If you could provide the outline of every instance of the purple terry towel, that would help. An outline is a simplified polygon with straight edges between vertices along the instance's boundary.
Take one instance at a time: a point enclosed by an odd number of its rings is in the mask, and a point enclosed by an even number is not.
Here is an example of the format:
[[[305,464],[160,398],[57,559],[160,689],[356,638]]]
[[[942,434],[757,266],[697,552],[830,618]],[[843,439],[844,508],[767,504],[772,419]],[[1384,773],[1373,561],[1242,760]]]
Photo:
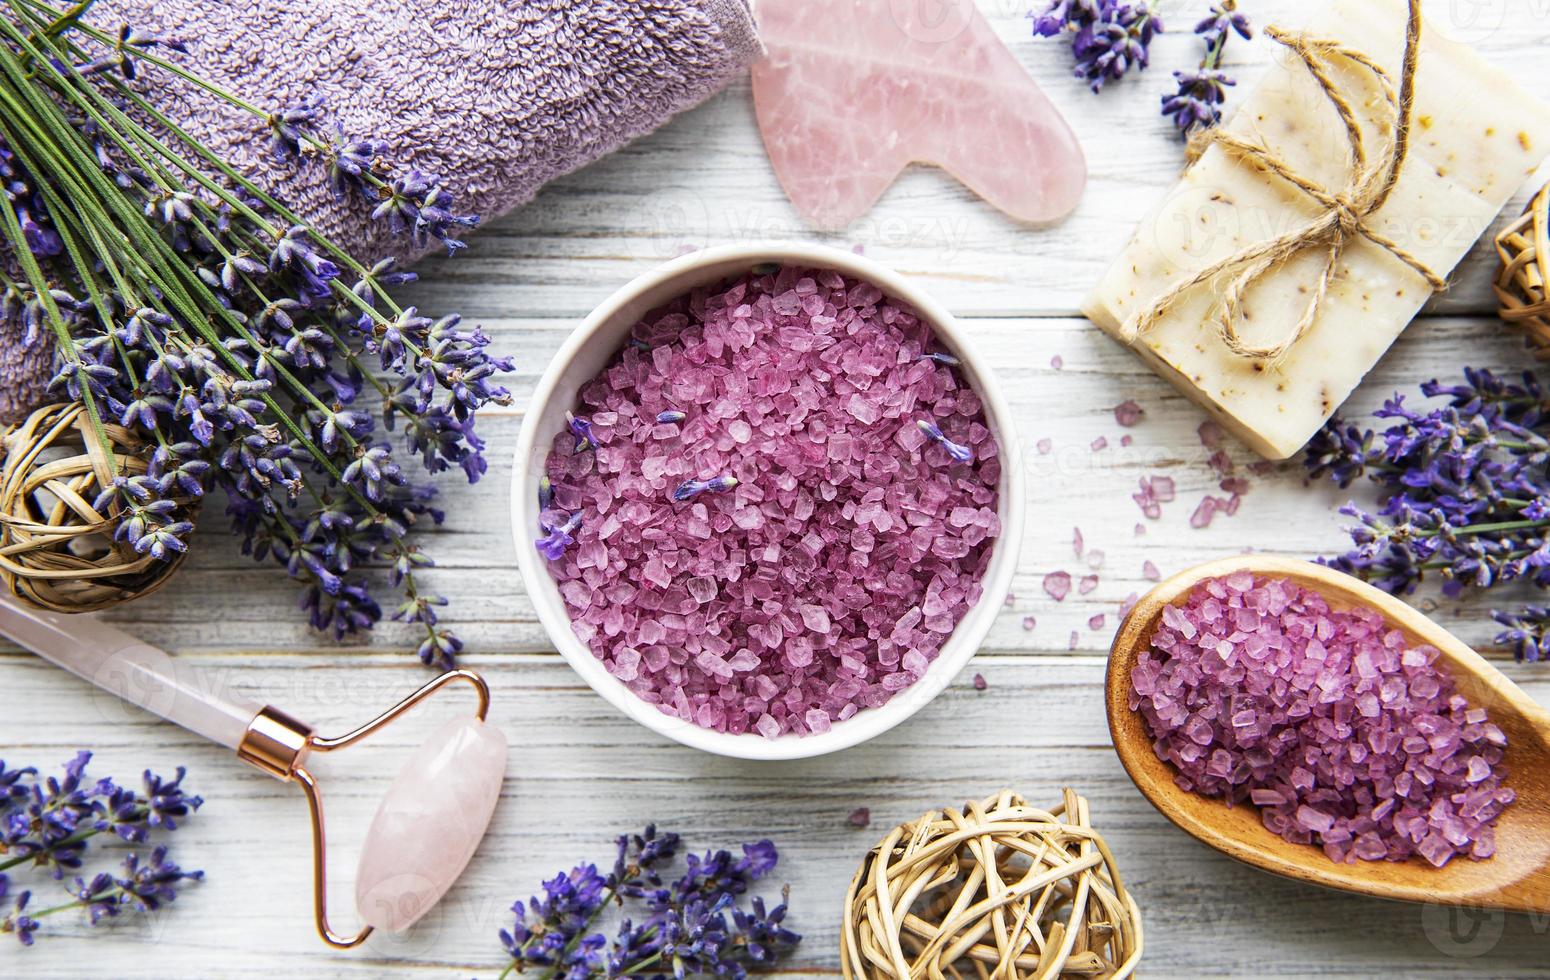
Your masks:
[[[459,210],[491,219],[530,199],[544,183],[609,153],[719,90],[760,52],[748,0],[393,0],[383,3],[337,0],[107,0],[93,7],[92,20],[105,28],[121,22],[186,41],[190,50],[181,63],[256,104],[284,109],[314,95],[324,98],[325,118],[349,135],[380,138],[390,144],[393,163],[436,174],[457,197]],[[178,85],[176,117],[217,151],[288,201],[327,233],[371,260],[391,253],[412,259],[408,242],[368,219],[366,209],[338,203],[321,168],[274,162],[263,121],[232,109],[187,85]],[[47,343],[20,350],[20,326],[0,320],[0,424],[14,420],[41,402],[52,354]]]

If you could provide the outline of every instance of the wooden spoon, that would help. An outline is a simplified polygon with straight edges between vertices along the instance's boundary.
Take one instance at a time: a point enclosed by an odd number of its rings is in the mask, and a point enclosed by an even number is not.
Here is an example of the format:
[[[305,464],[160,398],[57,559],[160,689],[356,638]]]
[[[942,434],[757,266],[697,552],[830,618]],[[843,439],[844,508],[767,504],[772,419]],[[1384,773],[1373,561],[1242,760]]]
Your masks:
[[[1405,603],[1350,576],[1313,563],[1253,554],[1203,564],[1161,582],[1137,603],[1121,625],[1112,646],[1107,675],[1107,714],[1113,741],[1123,765],[1143,795],[1180,829],[1231,857],[1278,875],[1352,892],[1399,900],[1550,912],[1550,715],[1479,654]],[[1481,861],[1458,856],[1439,870],[1418,857],[1405,862],[1361,861],[1349,865],[1332,862],[1317,846],[1289,843],[1262,826],[1257,807],[1247,804],[1233,806],[1180,789],[1174,782],[1174,769],[1156,756],[1140,715],[1129,710],[1130,674],[1141,652],[1149,646],[1164,607],[1183,600],[1198,582],[1242,570],[1289,579],[1322,594],[1333,609],[1371,607],[1406,635],[1408,642],[1435,646],[1457,689],[1474,705],[1485,708],[1507,737],[1505,782],[1518,796],[1496,821],[1496,855]]]

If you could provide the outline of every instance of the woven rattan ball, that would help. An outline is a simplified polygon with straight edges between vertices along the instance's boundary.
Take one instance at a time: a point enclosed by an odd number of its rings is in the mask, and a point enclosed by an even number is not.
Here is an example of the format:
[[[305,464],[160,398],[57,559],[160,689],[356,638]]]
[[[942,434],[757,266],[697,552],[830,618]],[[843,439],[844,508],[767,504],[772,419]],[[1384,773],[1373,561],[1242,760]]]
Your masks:
[[[996,978],[1002,980],[1073,978],[1123,978],[1132,976],[1143,952],[1140,909],[1124,889],[1111,852],[1089,823],[1088,801],[1068,789],[1054,810],[1036,809],[1010,791],[961,808],[937,810],[893,830],[865,859],[848,892],[841,941],[842,968],[846,978]]]
[[[114,425],[103,426],[113,452],[110,458],[88,434],[89,420],[80,404],[57,404],[39,409],[21,423],[4,431],[0,464],[0,581],[17,597],[39,607],[62,612],[82,612],[108,607],[149,593],[162,586],[181,563],[182,554],[165,561],[137,554],[129,544],[113,540],[122,513],[117,503],[100,513],[93,505],[102,487],[118,475],[134,476],[147,472],[143,445],[130,430]]]
[[[1495,286],[1502,318],[1525,332],[1527,343],[1539,359],[1550,359],[1550,293],[1546,290],[1550,279],[1550,185],[1545,185],[1532,200],[1522,216],[1497,236],[1496,245],[1502,264]]]

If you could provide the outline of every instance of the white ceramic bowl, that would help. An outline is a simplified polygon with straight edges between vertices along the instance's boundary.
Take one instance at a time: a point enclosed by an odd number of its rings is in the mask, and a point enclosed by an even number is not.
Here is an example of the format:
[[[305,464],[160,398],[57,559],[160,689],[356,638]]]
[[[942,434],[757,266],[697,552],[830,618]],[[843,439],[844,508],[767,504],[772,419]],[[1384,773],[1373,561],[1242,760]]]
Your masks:
[[[1019,447],[1007,406],[985,362],[977,356],[949,313],[919,287],[886,267],[854,253],[824,246],[769,243],[716,247],[685,255],[633,280],[609,297],[568,338],[538,383],[524,421],[517,446],[512,489],[512,521],[519,566],[539,617],[557,650],[597,692],[643,726],[687,745],[724,756],[758,760],[794,759],[821,755],[859,744],[898,725],[938,695],[964,667],[982,642],[1009,589],[1022,536],[1025,498]],[[579,388],[593,378],[618,352],[642,315],[693,289],[747,273],[755,265],[770,262],[831,269],[875,284],[890,296],[909,304],[932,326],[942,345],[962,361],[961,371],[982,399],[987,420],[997,439],[1003,463],[998,503],[1002,532],[993,545],[981,599],[963,618],[921,680],[882,706],[861,711],[822,734],[766,738],[760,735],[719,733],[670,716],[635,695],[611,674],[575,634],[559,590],[535,544],[538,533],[537,486],[555,435],[566,428],[565,412],[576,405]]]

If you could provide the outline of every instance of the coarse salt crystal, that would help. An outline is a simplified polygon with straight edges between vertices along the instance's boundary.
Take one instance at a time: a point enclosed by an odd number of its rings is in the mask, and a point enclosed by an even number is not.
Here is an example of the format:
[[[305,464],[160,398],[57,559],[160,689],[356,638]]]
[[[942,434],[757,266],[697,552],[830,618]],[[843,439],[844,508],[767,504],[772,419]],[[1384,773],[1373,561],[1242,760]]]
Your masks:
[[[1114,416],[1117,423],[1124,427],[1130,427],[1135,425],[1143,418],[1144,410],[1134,400],[1128,400],[1116,406],[1114,410]]]
[[[1042,584],[1045,592],[1057,602],[1063,601],[1070,592],[1072,581],[1071,575],[1064,571],[1058,571],[1047,574],[1044,578]]]

